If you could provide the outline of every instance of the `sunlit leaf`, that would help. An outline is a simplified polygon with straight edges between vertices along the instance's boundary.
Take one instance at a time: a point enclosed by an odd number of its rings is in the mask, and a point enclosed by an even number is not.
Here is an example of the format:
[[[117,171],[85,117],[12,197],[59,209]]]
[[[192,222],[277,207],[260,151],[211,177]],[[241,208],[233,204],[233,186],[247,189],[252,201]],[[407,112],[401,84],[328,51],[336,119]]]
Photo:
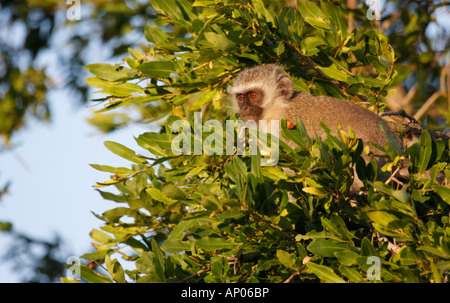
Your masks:
[[[320,279],[326,282],[331,283],[345,283],[345,281],[336,274],[334,273],[332,269],[326,266],[317,264],[312,262],[307,262],[306,265],[309,271],[314,274]]]

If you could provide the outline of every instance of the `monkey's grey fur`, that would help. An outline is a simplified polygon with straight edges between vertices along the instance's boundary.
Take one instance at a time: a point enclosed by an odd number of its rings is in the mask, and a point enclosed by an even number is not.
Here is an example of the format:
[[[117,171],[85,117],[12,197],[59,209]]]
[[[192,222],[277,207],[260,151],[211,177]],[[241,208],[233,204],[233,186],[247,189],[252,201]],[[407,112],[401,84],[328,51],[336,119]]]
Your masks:
[[[239,73],[234,82],[229,88],[228,93],[231,98],[233,110],[241,115],[244,120],[266,120],[269,126],[271,120],[279,120],[286,119],[295,124],[300,118],[303,122],[309,136],[314,137],[315,133],[322,137],[326,135],[320,125],[321,120],[333,131],[339,123],[342,130],[347,132],[349,125],[357,137],[362,139],[365,145],[369,145],[370,150],[375,154],[382,153],[368,142],[372,142],[383,147],[390,141],[380,124],[383,124],[385,129],[401,148],[402,142],[391,125],[369,110],[353,103],[326,96],[313,96],[307,93],[294,91],[291,78],[284,72],[282,66],[275,64],[268,65],[245,69]],[[253,103],[247,94],[255,91],[263,98]],[[246,96],[244,103],[240,105],[237,97],[242,95]],[[377,157],[376,161],[380,168],[386,161]],[[366,162],[372,160],[363,152],[363,157]],[[247,119],[244,113],[244,106],[247,113],[252,111],[256,114],[247,114]],[[276,134],[282,139],[281,134]]]

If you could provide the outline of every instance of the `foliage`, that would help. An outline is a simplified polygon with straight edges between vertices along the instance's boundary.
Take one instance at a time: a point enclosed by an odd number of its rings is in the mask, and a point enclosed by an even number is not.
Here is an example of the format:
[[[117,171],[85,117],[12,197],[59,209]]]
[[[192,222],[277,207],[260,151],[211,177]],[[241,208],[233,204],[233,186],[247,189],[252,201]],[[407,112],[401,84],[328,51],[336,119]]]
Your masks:
[[[50,121],[52,116],[49,100],[52,91],[63,88],[67,97],[62,102],[76,101],[76,97],[84,103],[87,99],[87,85],[84,80],[83,68],[91,59],[85,50],[99,42],[106,46],[111,56],[123,54],[134,43],[124,37],[133,33],[134,27],[129,24],[135,17],[145,23],[152,17],[148,12],[148,5],[137,3],[125,9],[123,3],[112,3],[108,1],[80,1],[91,8],[83,11],[82,21],[68,22],[65,17],[67,12],[66,1],[48,0],[44,1],[26,0],[1,0],[0,5],[0,24],[1,28],[0,45],[0,152],[10,152],[19,144],[14,138],[17,133],[25,128],[31,120]],[[36,282],[49,282],[62,275],[65,270],[62,264],[66,259],[57,260],[60,256],[58,252],[61,244],[58,238],[47,242],[17,233],[11,222],[0,221],[0,231],[5,231],[12,240],[12,250],[7,250],[5,259],[20,273],[24,273],[24,280]],[[8,192],[11,181],[0,185],[0,202]],[[28,248],[37,247],[46,252],[41,256]],[[114,129],[114,124],[107,131]],[[86,15],[87,10],[92,14]],[[108,18],[103,17],[108,13]]]
[[[106,56],[110,57],[124,54],[129,47],[133,45],[126,36],[134,34],[135,27],[142,29],[138,22],[129,22],[138,19],[145,23],[153,17],[148,12],[148,5],[136,1],[131,7],[121,3],[112,3],[108,1],[80,1],[87,6],[83,13],[83,17],[77,21],[68,21],[65,17],[69,8],[54,0],[41,1],[27,0],[5,0],[0,3],[1,23],[4,35],[0,36],[0,64],[2,68],[0,75],[0,136],[2,140],[2,145],[8,146],[13,135],[19,130],[24,127],[32,117],[45,122],[50,119],[51,115],[48,97],[48,91],[65,88],[83,102],[87,100],[87,87],[84,79],[83,66],[89,63],[90,57],[83,52],[97,42],[107,46],[109,52]],[[52,62],[56,62],[56,67],[46,61],[45,56],[52,56]]]
[[[204,147],[222,143],[225,133],[204,129],[200,136],[195,131],[194,111],[201,111],[204,119],[236,119],[227,113],[223,99],[226,85],[244,67],[273,62],[283,62],[294,79],[295,89],[318,95],[329,95],[360,103],[375,111],[383,111],[386,92],[398,75],[395,65],[396,56],[385,35],[374,29],[362,10],[351,12],[359,19],[359,26],[350,30],[340,2],[297,2],[299,9],[285,8],[276,13],[264,6],[263,1],[224,1],[153,0],[152,4],[159,16],[145,28],[145,36],[150,44],[141,50],[129,49],[130,56],[118,65],[92,64],[85,67],[95,76],[87,79],[88,84],[98,88],[106,97],[95,100],[106,103],[100,113],[131,106],[141,109],[148,121],[160,121],[161,131],[144,133],[134,139],[144,151],[143,155],[119,143],[107,141],[104,147],[133,163],[130,168],[91,164],[95,169],[111,173],[111,179],[95,185],[102,197],[120,205],[96,216],[106,224],[90,233],[97,251],[81,256],[86,260],[105,265],[110,277],[97,275],[87,267],[83,267],[82,277],[88,281],[189,282],[276,282],[291,281],[364,282],[372,265],[368,257],[378,257],[381,263],[380,279],[385,282],[440,282],[447,278],[450,261],[449,188],[435,183],[438,173],[445,173],[449,179],[449,151],[442,140],[433,140],[425,130],[417,142],[400,155],[388,145],[383,148],[394,164],[409,158],[410,181],[402,183],[393,177],[392,165],[387,165],[378,173],[374,161],[366,165],[361,157],[362,141],[341,131],[333,134],[327,126],[322,126],[329,136],[325,139],[308,137],[301,123],[291,130],[283,123],[283,135],[299,145],[294,151],[280,141],[280,159],[277,166],[261,166],[261,155],[209,154],[177,154],[171,144],[182,132],[172,126],[178,121],[186,121],[182,131],[194,135],[193,146],[201,141]],[[354,166],[364,183],[366,194],[354,197],[349,190]],[[117,254],[134,263],[134,269],[124,270],[116,258]],[[114,186],[116,190],[104,191],[104,186]]]
[[[63,263],[65,251],[62,247],[63,242],[61,238],[55,235],[53,239],[49,241],[33,238],[20,233],[14,230],[9,230],[10,235],[13,240],[4,254],[0,255],[3,265],[11,265],[13,269],[21,278],[22,282],[27,283],[42,283],[57,282],[63,273],[65,273],[64,262]],[[7,227],[5,223],[0,223],[0,230],[4,231],[11,228],[11,224]]]

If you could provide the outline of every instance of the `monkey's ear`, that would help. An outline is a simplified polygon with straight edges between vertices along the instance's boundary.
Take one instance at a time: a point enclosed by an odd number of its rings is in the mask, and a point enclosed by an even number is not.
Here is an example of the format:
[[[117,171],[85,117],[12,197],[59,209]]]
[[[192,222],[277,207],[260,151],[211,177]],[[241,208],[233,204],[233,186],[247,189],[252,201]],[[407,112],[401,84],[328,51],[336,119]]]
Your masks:
[[[284,97],[288,99],[292,96],[293,92],[293,84],[291,79],[287,76],[283,76],[278,82],[278,89]]]

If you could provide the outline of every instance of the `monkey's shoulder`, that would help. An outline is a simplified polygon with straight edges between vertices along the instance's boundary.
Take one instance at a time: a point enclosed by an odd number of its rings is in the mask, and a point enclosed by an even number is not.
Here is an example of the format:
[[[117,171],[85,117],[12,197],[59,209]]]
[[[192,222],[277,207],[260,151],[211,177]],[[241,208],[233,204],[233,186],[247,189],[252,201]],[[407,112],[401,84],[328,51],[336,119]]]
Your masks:
[[[316,116],[363,116],[366,118],[378,120],[380,119],[376,114],[365,108],[352,102],[328,96],[314,96],[305,92],[295,92],[290,100],[291,106],[288,115],[298,115],[305,116],[309,115]]]

